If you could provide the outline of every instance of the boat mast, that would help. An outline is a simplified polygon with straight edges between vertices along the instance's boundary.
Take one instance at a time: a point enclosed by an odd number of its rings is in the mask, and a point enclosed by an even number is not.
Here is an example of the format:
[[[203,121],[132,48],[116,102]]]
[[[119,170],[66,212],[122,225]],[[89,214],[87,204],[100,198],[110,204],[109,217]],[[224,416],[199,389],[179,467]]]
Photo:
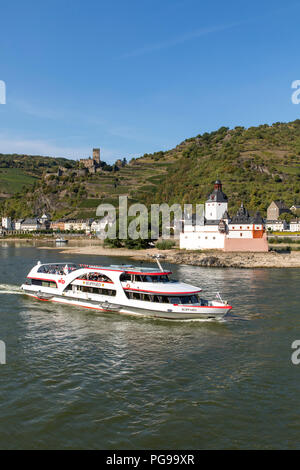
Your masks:
[[[156,261],[158,265],[161,272],[164,272],[164,270],[159,260],[159,258],[163,258],[165,257],[159,254],[151,256],[156,260]]]

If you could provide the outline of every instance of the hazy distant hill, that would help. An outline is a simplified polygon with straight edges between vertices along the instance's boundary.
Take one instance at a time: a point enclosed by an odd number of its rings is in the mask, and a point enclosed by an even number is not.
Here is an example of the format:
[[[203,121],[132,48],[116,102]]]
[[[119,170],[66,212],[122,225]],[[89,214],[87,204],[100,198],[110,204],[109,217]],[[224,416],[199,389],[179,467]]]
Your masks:
[[[100,202],[110,202],[117,205],[119,195],[128,195],[131,201],[139,201],[149,204],[153,202],[184,203],[195,203],[204,202],[216,178],[222,179],[223,187],[229,198],[229,211],[234,212],[243,200],[250,211],[260,210],[265,216],[267,207],[273,199],[283,199],[288,206],[300,201],[300,120],[288,123],[276,123],[271,126],[263,125],[246,129],[239,127],[231,130],[225,127],[213,132],[200,135],[186,140],[170,151],[144,155],[125,166],[106,166],[106,170],[99,173],[80,176],[76,171],[79,163],[72,160],[22,156],[8,157],[14,161],[9,167],[19,171],[18,183],[14,189],[14,196],[0,206],[1,211],[16,216],[33,215],[46,210],[56,217],[94,217],[96,208]],[[14,178],[13,174],[0,173],[0,186],[9,177]],[[54,173],[60,167],[66,167],[65,173],[59,177]],[[25,178],[33,178],[34,184],[20,191],[20,185],[33,183]],[[0,172],[3,171],[6,157],[0,155]]]

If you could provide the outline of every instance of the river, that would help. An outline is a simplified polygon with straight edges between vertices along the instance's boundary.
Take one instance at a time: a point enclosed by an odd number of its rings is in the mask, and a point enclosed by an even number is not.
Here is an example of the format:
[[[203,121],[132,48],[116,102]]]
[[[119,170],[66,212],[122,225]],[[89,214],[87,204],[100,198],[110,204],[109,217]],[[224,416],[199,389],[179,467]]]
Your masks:
[[[300,337],[300,269],[244,269],[204,268],[192,266],[167,265],[178,279],[200,286],[208,298],[218,292],[235,307],[230,316],[223,322],[181,322],[127,317],[34,300],[21,294],[19,288],[31,267],[39,260],[46,262],[65,261],[105,264],[131,263],[128,259],[72,255],[64,255],[52,250],[39,250],[30,243],[0,243],[0,339],[6,342],[6,364],[0,366],[0,449],[287,449],[300,449],[300,406],[299,401],[300,367],[291,363],[291,343]]]

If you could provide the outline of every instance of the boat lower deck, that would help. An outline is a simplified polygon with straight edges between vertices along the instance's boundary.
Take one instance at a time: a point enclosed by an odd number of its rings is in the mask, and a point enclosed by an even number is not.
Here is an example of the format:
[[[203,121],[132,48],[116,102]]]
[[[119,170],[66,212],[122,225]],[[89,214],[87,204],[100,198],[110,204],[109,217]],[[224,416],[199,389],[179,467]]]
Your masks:
[[[138,316],[178,320],[207,319],[221,319],[231,310],[232,306],[175,306],[166,310],[159,310],[156,306],[152,308],[139,307],[131,305],[123,305],[105,300],[98,300],[89,298],[85,299],[76,297],[70,293],[69,295],[52,294],[33,289],[26,285],[22,286],[25,294],[42,301],[57,302],[67,305],[69,305],[96,310],[103,312],[117,313]]]

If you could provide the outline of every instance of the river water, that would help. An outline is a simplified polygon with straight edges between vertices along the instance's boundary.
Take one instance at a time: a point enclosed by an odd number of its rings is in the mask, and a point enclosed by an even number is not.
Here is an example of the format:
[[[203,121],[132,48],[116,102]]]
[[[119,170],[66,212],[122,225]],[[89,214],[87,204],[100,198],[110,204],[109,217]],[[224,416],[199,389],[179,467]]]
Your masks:
[[[22,296],[18,288],[37,259],[45,262],[66,261],[111,264],[132,261],[114,258],[63,255],[51,250],[39,250],[28,243],[1,243],[0,251],[0,339],[6,342],[7,364],[0,366],[0,449],[287,449],[300,449],[300,367],[291,363],[291,343],[300,337],[300,269],[227,269],[169,265],[176,278],[202,287],[207,297],[218,291],[234,306],[231,316],[224,322],[182,322],[126,317],[38,301]]]

